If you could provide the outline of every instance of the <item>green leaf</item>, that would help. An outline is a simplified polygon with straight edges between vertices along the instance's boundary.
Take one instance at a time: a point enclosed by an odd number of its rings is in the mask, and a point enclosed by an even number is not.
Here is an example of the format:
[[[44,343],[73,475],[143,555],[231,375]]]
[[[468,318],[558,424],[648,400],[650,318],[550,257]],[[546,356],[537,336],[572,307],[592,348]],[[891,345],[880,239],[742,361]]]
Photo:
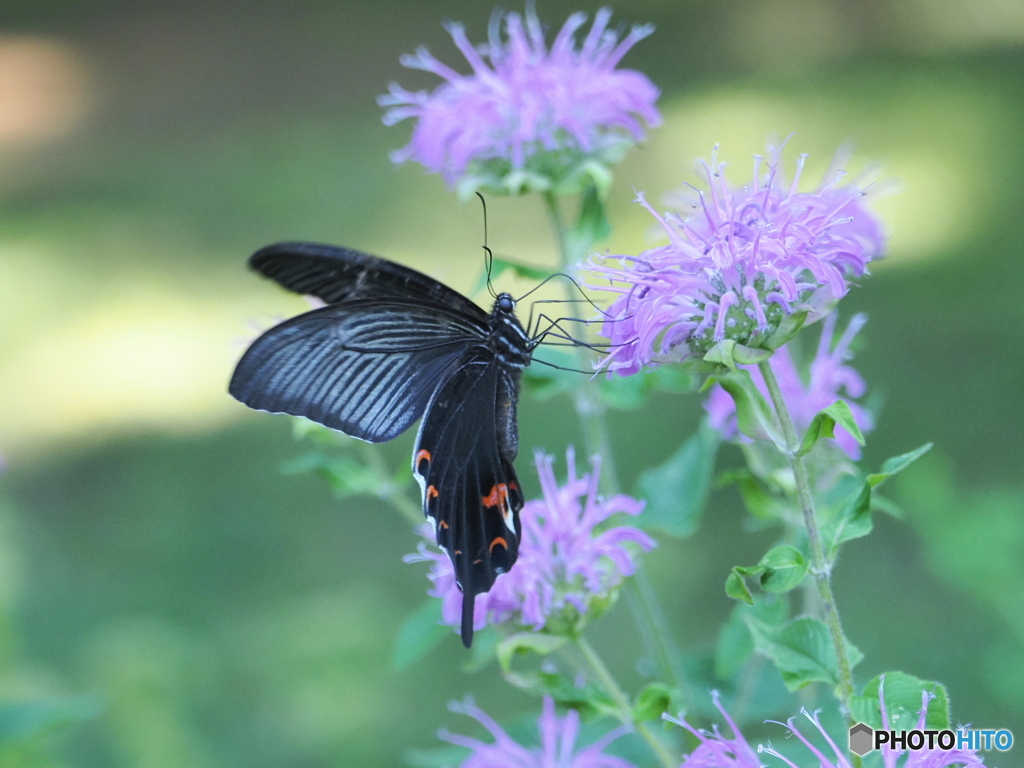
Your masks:
[[[501,670],[507,674],[511,673],[512,660],[518,655],[530,653],[536,653],[543,656],[555,652],[568,641],[567,637],[531,632],[523,632],[508,637],[501,641],[497,648],[497,657]]]
[[[901,506],[892,500],[880,494],[877,490],[873,490],[871,497],[871,512],[882,512],[889,515],[894,518],[901,520],[905,518],[905,513]]]
[[[803,326],[808,315],[807,311],[804,311],[785,316],[774,333],[761,345],[771,350],[776,350],[793,339]]]
[[[707,499],[714,470],[715,455],[720,442],[720,435],[705,423],[661,466],[643,471],[638,482],[638,496],[645,499],[647,504],[643,513],[637,520],[642,528],[655,528],[671,535],[682,537],[692,534],[696,528]]]
[[[772,549],[763,556],[758,565],[765,570],[760,579],[762,588],[775,594],[787,592],[799,585],[803,580],[809,568],[809,562],[802,552],[793,546],[783,545]]]
[[[453,634],[450,627],[441,624],[441,600],[431,598],[405,620],[400,629],[392,653],[392,664],[395,669],[401,670],[420,660],[443,641],[447,637]]]
[[[746,584],[746,578],[757,578],[761,588],[768,592],[779,594],[790,591],[801,583],[809,569],[809,563],[805,555],[793,546],[783,545],[772,549],[763,556],[757,566],[734,566],[727,579],[725,588],[728,596],[751,605],[753,604],[753,596]]]
[[[737,605],[730,618],[720,629],[716,645],[715,658],[715,676],[720,679],[727,679],[740,670],[749,658],[754,649],[749,630],[738,611],[742,609],[751,609],[748,604]]]
[[[735,404],[738,428],[741,433],[756,440],[771,440],[783,450],[785,446],[780,429],[770,405],[755,385],[749,373],[744,369],[727,374],[709,377],[703,388],[704,390],[716,383],[729,393]]]
[[[820,438],[834,438],[834,428],[837,424],[842,427],[854,437],[861,446],[865,444],[864,438],[847,403],[843,400],[837,400],[836,402],[816,414],[805,434],[798,452],[798,456],[804,456],[809,452]]]
[[[816,414],[804,435],[800,446],[797,452],[797,456],[802,457],[809,453],[819,439],[826,438],[834,438],[834,432],[835,420],[829,415],[824,410]]]
[[[613,174],[609,166],[605,163],[593,158],[589,158],[582,163],[579,171],[587,176],[588,187],[593,188],[599,200],[603,201],[607,199],[613,179]],[[624,144],[623,149],[628,146]]]
[[[759,569],[752,569],[745,567],[735,566],[727,577],[725,585],[725,591],[728,597],[741,601],[749,605],[753,605],[754,601],[753,596],[746,584],[744,576],[753,575],[759,571]]]
[[[874,528],[871,513],[872,488],[869,483],[857,477],[845,476],[840,482],[834,494],[839,500],[823,509],[820,515],[820,526],[823,540],[832,554],[842,542],[865,536]]]
[[[774,627],[751,616],[746,616],[746,621],[751,633],[756,649],[771,658],[778,669],[788,690],[796,691],[814,682],[821,682],[836,686],[839,680],[838,665],[835,651],[828,628],[822,621],[807,617],[795,619],[783,625]],[[852,665],[860,661],[862,654],[851,644],[847,643],[847,653]]]
[[[723,365],[733,371],[738,370],[732,353],[733,348],[737,343],[731,339],[725,339],[712,347],[702,358],[705,362]]]
[[[740,477],[738,481],[738,487],[741,497],[748,512],[754,517],[764,520],[783,520],[790,512],[790,506],[778,497],[769,492],[761,480],[749,471],[745,470],[746,477]]]
[[[715,661],[715,674],[718,679],[727,679],[740,670],[753,652],[754,646],[749,629],[745,620],[745,616],[753,616],[774,627],[787,619],[789,608],[787,598],[771,595],[757,596],[753,605],[743,604],[736,605],[729,618],[720,630],[716,646]]]
[[[740,344],[736,344],[732,351],[735,363],[741,365],[755,365],[768,360],[771,356],[772,352],[767,350],[754,348]]]
[[[584,717],[599,714],[618,714],[618,708],[596,681],[580,684],[574,673],[564,673],[541,663],[528,672],[522,673],[511,670],[516,655],[532,653],[546,655],[558,650],[570,640],[564,636],[526,632],[501,640],[498,645],[496,656],[505,681],[523,690],[538,694],[551,695],[558,703],[578,709]]]
[[[865,441],[864,437],[847,402],[841,399],[824,409],[824,413],[831,417],[835,423],[844,428],[857,441],[859,445],[864,445]]]
[[[902,471],[919,458],[925,454],[933,447],[933,443],[927,443],[912,451],[887,459],[883,464],[879,472],[867,475],[867,482],[873,487],[880,485],[891,477]]]
[[[636,723],[660,720],[663,713],[677,709],[681,696],[680,691],[662,683],[654,682],[648,684],[638,693],[633,708],[633,719]]]
[[[541,670],[534,679],[536,683],[530,690],[552,696],[559,704],[576,709],[585,718],[606,714],[617,715],[619,710],[600,685],[595,682],[587,682],[582,687],[577,684],[578,680],[575,676],[571,678],[558,672]]]
[[[773,353],[769,350],[759,349],[743,345],[731,339],[725,339],[713,346],[703,357],[704,362],[721,364],[735,372],[738,365],[755,365],[769,359]]]
[[[890,728],[894,730],[910,730],[917,727],[918,714],[922,704],[922,691],[927,691],[936,695],[928,704],[925,729],[945,730],[949,728],[950,720],[948,694],[944,686],[938,682],[928,681],[900,672],[888,672],[874,678],[866,684],[862,694],[852,696],[850,700],[851,715],[855,721],[863,722],[877,729],[883,728],[879,699],[879,690],[884,676],[884,696]]]
[[[758,472],[763,471],[766,475],[772,473],[772,469],[762,469],[753,463],[753,457],[747,456],[753,466],[729,470],[721,473],[716,477],[714,487],[723,488],[735,484],[744,502],[746,509],[753,517],[764,520],[782,520],[792,516],[792,503],[773,492],[766,478],[759,476]],[[751,445],[744,445],[745,452],[750,449]]]
[[[342,497],[357,494],[365,494],[376,495],[381,489],[382,483],[380,478],[360,461],[346,455],[332,456],[319,452],[312,452],[283,463],[281,471],[285,474],[298,474],[310,472],[325,478],[337,496]]]

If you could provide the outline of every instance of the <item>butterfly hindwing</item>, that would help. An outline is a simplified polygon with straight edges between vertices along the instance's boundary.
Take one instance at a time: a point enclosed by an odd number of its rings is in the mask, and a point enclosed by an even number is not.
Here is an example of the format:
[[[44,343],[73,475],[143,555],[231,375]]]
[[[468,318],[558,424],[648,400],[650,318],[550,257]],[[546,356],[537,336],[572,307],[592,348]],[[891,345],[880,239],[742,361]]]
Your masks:
[[[366,300],[337,303],[302,314],[268,330],[249,347],[236,369],[229,387],[230,394],[251,407],[271,412],[298,415],[371,442],[387,441],[401,433],[420,417],[447,369],[486,335],[486,327],[446,307],[415,301],[392,299]]]
[[[422,487],[425,513],[435,522],[438,542],[452,561],[463,598],[461,636],[467,648],[472,640],[475,595],[490,590],[497,576],[511,569],[517,557],[521,530],[518,515],[524,500],[511,460],[504,455],[498,437],[498,398],[505,369],[488,348],[477,348],[470,351],[436,393],[429,405],[420,430],[414,452],[413,470]]]

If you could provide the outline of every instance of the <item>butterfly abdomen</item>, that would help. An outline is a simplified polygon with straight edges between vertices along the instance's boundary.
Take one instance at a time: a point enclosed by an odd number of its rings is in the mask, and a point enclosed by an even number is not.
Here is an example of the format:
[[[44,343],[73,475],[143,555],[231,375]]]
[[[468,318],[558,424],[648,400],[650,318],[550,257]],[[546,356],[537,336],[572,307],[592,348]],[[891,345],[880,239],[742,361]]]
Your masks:
[[[515,303],[510,294],[502,293],[497,297],[490,319],[490,330],[489,345],[500,365],[500,375],[497,383],[496,400],[496,422],[498,430],[498,446],[502,457],[511,464],[516,458],[518,451],[517,406],[522,371],[530,364],[533,346],[530,338],[514,313]]]

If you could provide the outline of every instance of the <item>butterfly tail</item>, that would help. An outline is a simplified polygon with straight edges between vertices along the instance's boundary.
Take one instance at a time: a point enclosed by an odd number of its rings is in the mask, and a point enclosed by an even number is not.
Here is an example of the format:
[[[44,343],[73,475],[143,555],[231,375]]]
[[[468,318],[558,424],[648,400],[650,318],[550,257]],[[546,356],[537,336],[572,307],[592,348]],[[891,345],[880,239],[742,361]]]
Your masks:
[[[474,633],[474,614],[476,594],[463,591],[461,630],[460,633],[463,644],[467,649],[471,647]]]

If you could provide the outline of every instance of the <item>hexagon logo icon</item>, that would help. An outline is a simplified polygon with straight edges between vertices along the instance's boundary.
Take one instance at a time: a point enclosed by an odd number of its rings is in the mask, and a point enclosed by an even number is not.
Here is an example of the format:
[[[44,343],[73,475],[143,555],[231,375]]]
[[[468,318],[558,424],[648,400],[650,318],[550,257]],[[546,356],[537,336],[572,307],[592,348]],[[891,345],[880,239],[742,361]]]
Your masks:
[[[858,723],[849,729],[849,747],[850,751],[859,756],[863,756],[873,750],[873,729],[869,726],[863,723]]]

